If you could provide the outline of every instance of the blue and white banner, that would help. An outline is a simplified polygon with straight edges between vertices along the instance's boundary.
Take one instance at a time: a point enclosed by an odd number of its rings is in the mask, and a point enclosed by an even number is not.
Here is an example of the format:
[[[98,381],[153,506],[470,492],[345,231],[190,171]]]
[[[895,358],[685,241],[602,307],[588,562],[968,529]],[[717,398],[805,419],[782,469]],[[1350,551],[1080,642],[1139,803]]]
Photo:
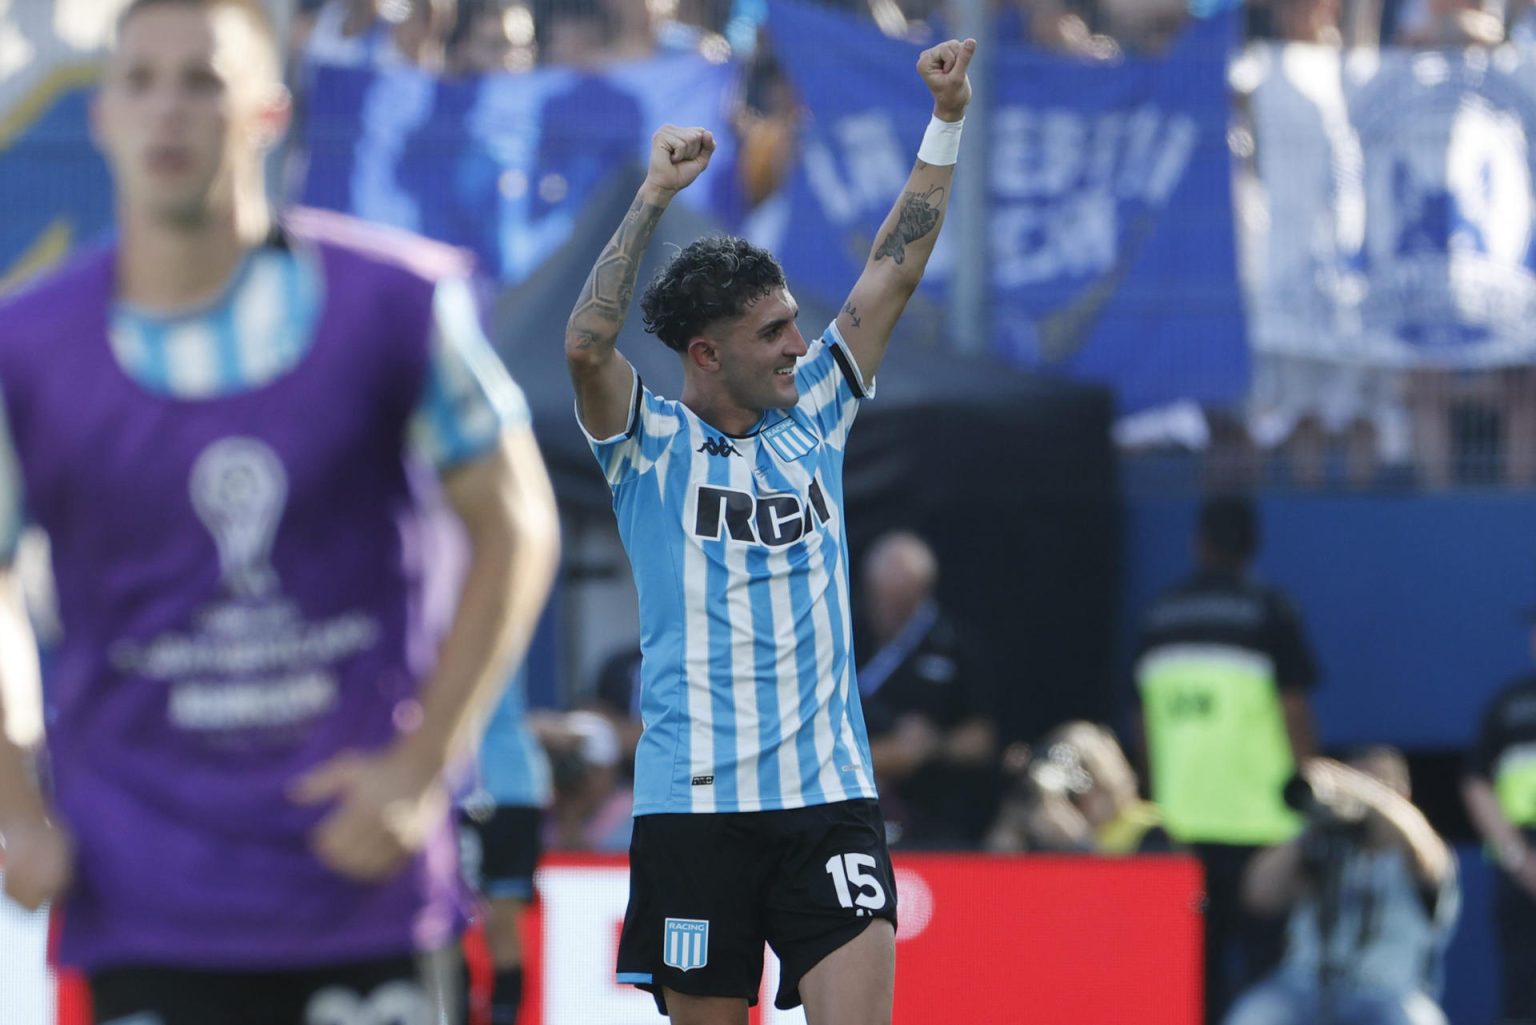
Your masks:
[[[1536,63],[1526,50],[1357,53],[1347,59],[1334,50],[1294,45],[1250,49],[1240,79],[1252,88],[1257,184],[1245,223],[1245,273],[1252,298],[1254,347],[1262,353],[1386,367],[1423,366],[1478,368],[1530,362],[1536,355],[1536,197],[1532,142],[1536,135]]]
[[[569,237],[583,206],[596,189],[627,164],[644,168],[653,131],[665,122],[711,128],[718,144],[711,172],[682,197],[727,217],[736,202],[733,141],[727,120],[739,69],[694,55],[672,55],[610,67],[597,74],[563,67],[465,80],[442,79],[410,69],[376,72],[323,66],[311,69],[304,134],[309,157],[300,200],[399,227],[473,250],[483,271],[510,283],[522,280]]]
[[[988,238],[960,238],[953,219],[941,237],[924,285],[942,300],[958,246],[987,246],[991,274],[993,351],[1022,366],[1053,369],[1113,385],[1126,412],[1184,398],[1216,403],[1238,401],[1248,389],[1247,347],[1234,248],[1226,73],[1236,14],[1230,11],[1193,23],[1167,56],[1099,63],[988,41],[994,106],[989,139]],[[839,303],[865,261],[875,232],[908,176],[932,103],[914,68],[918,46],[885,38],[868,21],[791,0],[777,0],[769,10],[774,43],[811,114],[789,200],[788,230],[777,247],[794,285]],[[824,59],[833,39],[839,60]]]

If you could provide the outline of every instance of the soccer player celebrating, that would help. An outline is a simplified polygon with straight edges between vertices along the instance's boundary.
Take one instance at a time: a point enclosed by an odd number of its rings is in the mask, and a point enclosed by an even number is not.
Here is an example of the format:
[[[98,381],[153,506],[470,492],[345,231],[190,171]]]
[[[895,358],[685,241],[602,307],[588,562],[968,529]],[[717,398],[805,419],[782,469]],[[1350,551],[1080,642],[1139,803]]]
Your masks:
[[[842,477],[844,442],[860,402],[870,394],[892,330],[923,273],[947,206],[963,117],[972,92],[965,72],[977,44],[951,40],[921,53],[917,68],[934,97],[934,113],[913,170],[842,310],[821,336],[808,345],[795,324],[797,307],[773,256],[737,238],[702,238],[681,251],[641,298],[647,327],[681,356],[685,375],[681,402],[651,394],[614,345],[632,297],[641,254],[666,207],[708,165],[715,143],[707,130],[664,126],[654,135],[646,181],[594,268],[568,324],[565,344],[580,420],[606,475],[640,595],[643,733],[637,751],[630,898],[618,955],[618,980],[648,989],[675,1024],[742,1025],[758,991],[765,939],[784,964],[777,1006],[803,1005],[810,1025],[876,1025],[892,1018],[896,898],[853,673]]]
[[[260,169],[289,116],[272,28],[259,0],[133,0],[123,12],[94,115],[94,130],[114,175],[119,237],[0,306],[0,586],[21,512],[49,533],[63,630],[47,684],[49,793],[40,792],[16,747],[0,739],[0,821],[7,893],[27,907],[65,898],[60,957],[88,973],[98,1021],[191,1025],[373,1021],[434,1025],[442,1019],[419,959],[453,949],[462,903],[443,771],[464,754],[509,665],[521,658],[554,572],[559,538],[552,494],[518,390],[484,341],[458,260],[441,248],[323,214],[271,218]],[[451,612],[433,616],[423,551],[445,504],[462,524],[472,557]]]

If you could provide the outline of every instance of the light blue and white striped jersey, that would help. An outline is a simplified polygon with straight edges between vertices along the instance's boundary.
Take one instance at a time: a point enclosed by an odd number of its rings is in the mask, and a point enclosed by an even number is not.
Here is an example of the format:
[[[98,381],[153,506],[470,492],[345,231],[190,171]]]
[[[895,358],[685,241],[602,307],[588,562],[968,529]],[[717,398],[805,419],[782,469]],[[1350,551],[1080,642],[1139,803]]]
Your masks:
[[[792,409],[768,411],[752,433],[736,438],[712,428],[684,405],[653,394],[636,378],[627,432],[608,440],[588,439],[612,489],[619,529],[635,574],[640,606],[643,732],[636,754],[634,814],[736,812],[792,808],[876,796],[863,716],[854,679],[842,471],[846,435],[867,389],[834,323],[796,366],[800,400]]]
[[[263,247],[249,254],[221,294],[202,308],[167,317],[122,304],[113,308],[109,333],[114,354],[128,375],[151,392],[183,399],[205,399],[260,387],[290,369],[308,352],[323,300],[323,282],[316,257],[304,245]],[[527,401],[485,338],[468,283],[459,277],[442,280],[435,293],[430,373],[409,428],[411,447],[440,472],[489,452],[502,428],[529,422]],[[24,522],[24,498],[4,409],[0,404],[0,566],[9,561]]]
[[[551,770],[546,752],[527,724],[526,666],[519,666],[506,685],[483,731],[477,759],[477,770],[474,790],[463,803],[470,805],[482,800],[501,806],[548,807],[553,794]]]
[[[1437,997],[1441,979],[1443,956],[1459,912],[1460,894],[1454,862],[1441,886],[1427,894],[1414,879],[1405,851],[1395,848],[1374,851],[1356,848],[1339,863],[1335,887],[1317,887],[1291,912],[1284,969],[1304,979],[1330,978],[1336,988],[1405,994],[1417,991]]]

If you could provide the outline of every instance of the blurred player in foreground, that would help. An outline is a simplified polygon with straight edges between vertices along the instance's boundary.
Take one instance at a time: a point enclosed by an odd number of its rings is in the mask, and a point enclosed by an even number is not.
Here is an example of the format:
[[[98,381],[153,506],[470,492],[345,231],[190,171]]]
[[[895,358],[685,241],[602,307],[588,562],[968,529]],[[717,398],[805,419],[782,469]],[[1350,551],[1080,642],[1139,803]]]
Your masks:
[[[483,341],[457,259],[431,245],[318,214],[273,220],[261,181],[264,155],[285,130],[289,112],[270,24],[257,0],[135,0],[127,6],[92,119],[114,176],[119,237],[8,302],[0,312],[0,539],[10,539],[23,513],[49,533],[63,630],[47,685],[48,787],[39,786],[15,747],[0,743],[0,831],[6,844],[6,893],[28,908],[59,897],[65,903],[60,959],[88,973],[98,1021],[191,1025],[371,1020],[436,1025],[439,999],[417,960],[453,948],[463,909],[443,769],[466,752],[511,660],[521,658],[554,572],[559,541],[552,495],[520,394]],[[454,610],[435,618],[424,605],[423,535],[432,492],[461,519],[472,555]]]
[[[966,73],[975,42],[945,42],[921,53],[917,68],[934,98],[934,113],[917,162],[840,314],[810,345],[796,326],[797,305],[773,256],[737,238],[702,238],[682,250],[642,297],[646,326],[683,360],[681,402],[650,393],[616,346],[646,244],[668,204],[708,165],[715,143],[705,129],[664,126],[654,135],[646,182],[592,272],[567,326],[566,349],[580,420],[613,491],[620,531],[634,569],[641,605],[643,732],[637,752],[630,899],[618,955],[618,980],[645,988],[676,1024],[743,1025],[758,992],[765,939],[784,964],[777,1006],[803,1006],[810,1025],[876,1025],[892,1018],[895,894],[853,669],[842,473],[845,438],[861,401],[870,395],[894,325],[923,274],[948,203],[962,120],[972,92]]]

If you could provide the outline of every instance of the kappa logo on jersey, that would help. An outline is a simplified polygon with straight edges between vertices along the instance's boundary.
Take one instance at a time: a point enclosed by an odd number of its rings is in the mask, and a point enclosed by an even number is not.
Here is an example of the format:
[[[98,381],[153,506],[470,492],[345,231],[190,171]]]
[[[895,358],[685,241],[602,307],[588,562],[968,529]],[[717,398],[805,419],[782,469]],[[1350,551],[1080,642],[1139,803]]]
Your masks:
[[[724,437],[718,438],[707,438],[701,445],[697,451],[714,456],[728,457],[734,455],[740,456],[739,451],[728,441]]]
[[[731,540],[780,547],[793,543],[813,531],[816,522],[830,523],[829,508],[818,482],[812,478],[806,499],[792,492],[758,496],[750,493],[713,485],[701,485],[697,487],[694,532],[696,536],[712,540],[721,538],[722,525]]]
[[[664,923],[664,964],[684,972],[706,966],[708,962],[708,947],[709,921],[668,917]]]

